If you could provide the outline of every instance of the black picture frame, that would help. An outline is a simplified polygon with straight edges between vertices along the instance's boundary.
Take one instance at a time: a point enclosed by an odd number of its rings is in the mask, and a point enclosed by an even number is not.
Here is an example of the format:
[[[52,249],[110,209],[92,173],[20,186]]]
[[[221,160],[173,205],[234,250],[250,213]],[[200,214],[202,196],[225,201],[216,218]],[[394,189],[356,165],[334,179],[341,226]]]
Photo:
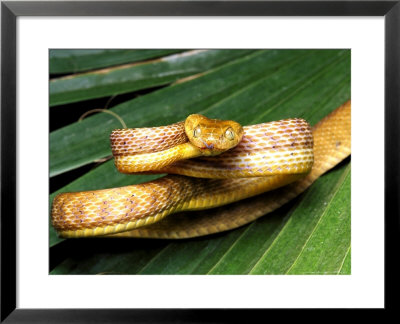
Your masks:
[[[2,1],[1,6],[1,198],[1,322],[10,323],[28,323],[33,322],[44,323],[75,323],[98,322],[105,323],[146,322],[180,322],[184,323],[203,322],[237,322],[243,314],[248,318],[255,318],[263,315],[264,310],[237,310],[219,309],[209,310],[179,309],[106,309],[101,310],[87,309],[20,309],[16,308],[16,180],[16,39],[16,19],[20,16],[382,16],[385,20],[385,180],[385,309],[392,309],[396,306],[393,298],[399,280],[394,267],[389,266],[389,262],[398,255],[397,245],[391,241],[399,235],[399,173],[398,169],[400,150],[399,142],[400,66],[400,0],[394,1],[192,1],[130,1],[126,2],[110,1],[70,1]]]

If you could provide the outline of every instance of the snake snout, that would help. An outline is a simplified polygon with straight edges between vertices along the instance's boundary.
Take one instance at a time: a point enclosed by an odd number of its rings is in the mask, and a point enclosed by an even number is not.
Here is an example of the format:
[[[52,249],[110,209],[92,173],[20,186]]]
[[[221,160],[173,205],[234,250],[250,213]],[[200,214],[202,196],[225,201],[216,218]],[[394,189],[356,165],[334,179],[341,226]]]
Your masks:
[[[207,144],[209,143],[205,143],[206,148],[209,149],[213,149],[214,148],[214,144],[213,143]]]
[[[215,146],[213,142],[206,142],[204,139],[200,138],[199,139],[204,146],[204,147],[201,148],[204,149],[214,149]]]

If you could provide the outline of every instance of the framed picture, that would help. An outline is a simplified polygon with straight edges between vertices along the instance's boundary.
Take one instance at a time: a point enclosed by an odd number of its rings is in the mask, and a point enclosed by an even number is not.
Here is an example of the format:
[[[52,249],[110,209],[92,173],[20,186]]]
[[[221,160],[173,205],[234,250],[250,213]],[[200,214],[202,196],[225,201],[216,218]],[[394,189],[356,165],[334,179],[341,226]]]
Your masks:
[[[392,273],[384,258],[392,248],[388,242],[400,229],[387,214],[397,214],[398,145],[399,23],[399,1],[317,1],[313,2],[235,1],[22,2],[5,0],[2,4],[2,91],[1,116],[2,152],[1,243],[1,319],[9,322],[36,321],[108,322],[147,321],[223,322],[243,313],[279,308],[389,308]],[[250,136],[251,128],[276,120],[306,120],[314,137],[314,165],[291,180],[291,184],[267,193],[260,189],[262,178],[253,178],[256,190],[251,194],[237,180],[190,180],[181,191],[172,194],[162,183],[172,181],[174,186],[187,176],[154,174],[128,175],[117,172],[111,155],[109,135],[116,128],[162,127],[180,122],[189,115],[200,113],[210,118],[236,121],[244,126],[244,142],[255,145]],[[139,206],[134,197],[143,186],[151,188],[151,203],[142,208],[147,212],[163,200],[165,189],[171,202],[212,183],[216,190],[207,194],[212,199],[222,202],[203,209],[171,207],[176,213],[159,212],[165,219],[149,214],[152,224],[142,227],[131,220],[115,224],[109,209],[117,187],[130,197],[131,211]],[[107,195],[96,207],[96,217],[110,223],[87,229],[82,221],[82,200],[73,203],[72,220],[80,220],[77,229],[67,222],[67,210],[56,202],[67,192],[98,193]],[[330,141],[336,151],[344,150],[336,160],[318,156],[323,136],[317,132],[325,126],[330,137],[334,132],[323,123],[333,120],[338,138]],[[335,116],[345,108],[347,120]],[[218,197],[241,195],[240,201]],[[216,148],[208,142],[202,151]],[[323,170],[314,177],[314,172],[320,164]],[[123,237],[101,237],[104,233]],[[228,135],[237,133],[230,126]],[[368,281],[369,292],[362,291]]]

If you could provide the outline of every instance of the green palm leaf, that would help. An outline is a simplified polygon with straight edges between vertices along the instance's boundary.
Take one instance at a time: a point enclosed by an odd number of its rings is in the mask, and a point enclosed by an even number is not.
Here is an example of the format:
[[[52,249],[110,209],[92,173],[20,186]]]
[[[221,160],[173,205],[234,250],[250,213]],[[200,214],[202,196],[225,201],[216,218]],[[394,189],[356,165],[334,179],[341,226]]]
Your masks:
[[[67,50],[50,50],[49,57],[49,68],[51,74],[58,74],[73,73],[117,65],[152,59],[170,54],[182,52],[182,50],[168,50],[163,49],[159,50],[140,50],[118,49],[95,49],[72,49]]]
[[[235,230],[206,237],[178,241],[139,239],[125,240],[101,239],[61,241],[50,225],[50,237],[51,255],[62,250],[51,273],[56,274],[74,273],[209,274],[333,274],[350,274],[350,162],[346,161],[322,177],[305,193],[290,203],[274,212],[248,225]],[[250,51],[224,50],[209,58],[216,61],[202,65],[196,62],[194,77],[184,73],[185,82],[175,82],[176,79],[167,80],[168,86],[122,103],[110,109],[125,121],[128,127],[138,127],[163,125],[182,120],[190,113],[202,113],[212,118],[233,119],[245,125],[292,117],[303,117],[313,125],[338,106],[350,98],[350,50],[256,50]],[[80,167],[110,154],[108,136],[112,129],[121,127],[118,120],[107,114],[97,114],[80,122],[73,123],[50,133],[50,175],[54,176]],[[118,174],[111,161],[107,161],[50,195],[50,204],[56,193],[115,187],[147,181],[158,176],[139,176]],[[166,74],[165,67],[156,62],[151,68],[156,76],[158,68]]]
[[[137,62],[114,67],[110,67],[103,69],[54,79],[50,81],[50,106],[52,106],[96,98],[121,94],[133,91],[157,86],[167,84],[184,77],[203,72],[209,69],[251,52],[248,50],[240,50],[232,52],[228,52],[221,50],[211,50],[209,51],[189,51],[184,53],[172,55],[145,62]]]

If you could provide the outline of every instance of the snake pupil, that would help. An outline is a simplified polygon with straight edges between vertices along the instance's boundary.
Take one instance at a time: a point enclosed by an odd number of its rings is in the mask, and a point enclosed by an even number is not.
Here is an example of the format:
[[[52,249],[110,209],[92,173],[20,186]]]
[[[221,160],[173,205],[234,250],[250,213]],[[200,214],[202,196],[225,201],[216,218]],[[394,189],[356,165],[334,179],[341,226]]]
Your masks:
[[[230,128],[229,128],[225,131],[225,135],[227,139],[232,140],[234,139],[234,134],[232,129]]]
[[[196,138],[200,136],[201,132],[201,130],[200,126],[198,126],[194,129],[193,134],[193,136]]]

